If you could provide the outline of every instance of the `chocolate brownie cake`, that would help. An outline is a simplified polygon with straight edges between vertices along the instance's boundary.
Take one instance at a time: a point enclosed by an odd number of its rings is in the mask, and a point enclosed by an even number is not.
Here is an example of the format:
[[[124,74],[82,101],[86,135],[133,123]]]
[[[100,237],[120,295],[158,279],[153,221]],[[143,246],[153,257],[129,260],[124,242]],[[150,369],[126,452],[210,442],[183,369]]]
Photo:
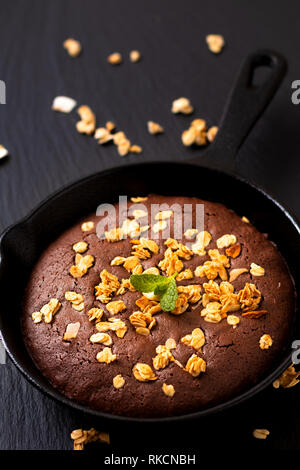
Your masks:
[[[144,198],[132,198],[127,208],[135,209],[122,224],[105,232],[105,239],[100,239],[96,232],[101,216],[91,215],[65,232],[44,251],[33,270],[24,295],[22,322],[24,336],[27,347],[35,363],[47,379],[64,395],[91,408],[118,415],[140,417],[154,417],[173,416],[193,412],[227,400],[256,383],[270,368],[273,362],[286,345],[290,334],[295,308],[295,294],[293,282],[284,260],[275,246],[244,217],[240,217],[223,205],[191,198],[150,195]],[[133,274],[138,275],[143,273],[176,278],[178,296],[173,311],[162,311],[159,294],[138,292],[128,278]],[[178,216],[186,203],[193,218],[189,227],[181,229]],[[200,230],[195,228],[196,204],[204,204],[204,227]],[[172,209],[157,209],[156,217],[147,219],[154,204],[168,204]],[[124,206],[115,204],[117,214],[124,216]]]

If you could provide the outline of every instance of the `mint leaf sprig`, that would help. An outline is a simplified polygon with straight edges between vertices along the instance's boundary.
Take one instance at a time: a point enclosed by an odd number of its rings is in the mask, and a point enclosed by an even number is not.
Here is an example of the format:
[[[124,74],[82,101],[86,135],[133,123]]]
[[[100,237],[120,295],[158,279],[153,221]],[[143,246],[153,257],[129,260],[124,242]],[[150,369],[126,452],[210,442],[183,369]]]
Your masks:
[[[130,281],[136,290],[143,293],[148,293],[152,292],[160,298],[160,304],[163,311],[171,311],[175,309],[177,297],[178,297],[177,287],[175,277],[176,279],[177,273],[174,273],[172,276],[168,277],[160,275],[146,274],[138,274],[130,276]]]

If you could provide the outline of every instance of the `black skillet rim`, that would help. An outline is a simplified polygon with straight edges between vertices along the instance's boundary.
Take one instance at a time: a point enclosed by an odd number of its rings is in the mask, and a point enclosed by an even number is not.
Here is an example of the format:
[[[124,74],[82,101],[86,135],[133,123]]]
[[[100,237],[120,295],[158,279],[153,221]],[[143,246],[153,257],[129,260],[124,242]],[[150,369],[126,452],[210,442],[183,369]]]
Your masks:
[[[31,376],[15,358],[8,345],[5,338],[0,330],[1,337],[8,355],[14,364],[27,380],[45,395],[66,406],[95,417],[115,421],[142,423],[142,422],[157,423],[165,423],[196,419],[227,410],[252,397],[262,391],[276,379],[291,363],[290,350],[286,351],[282,360],[275,370],[254,386],[240,394],[222,403],[216,405],[209,408],[182,415],[167,417],[150,418],[128,417],[119,415],[115,415],[99,411],[80,404],[66,397],[55,389],[49,382],[49,386],[42,385]],[[73,190],[78,186],[100,176],[104,176],[115,171],[121,171],[123,167],[116,167],[89,175],[64,186],[46,198],[39,204],[27,215],[14,224],[8,227],[0,236],[0,264],[2,256],[2,240],[8,235],[11,230],[20,225],[28,223],[33,216],[44,208],[50,202],[59,197],[69,190]],[[260,193],[278,207],[290,221],[300,235],[300,223],[292,212],[286,208],[283,204],[279,203],[276,198],[262,188],[240,176],[234,175],[228,172],[212,168],[202,167],[228,176],[229,176],[244,184],[248,185]],[[160,163],[170,165],[170,162],[162,160],[158,162],[153,162],[130,164],[130,168],[145,166],[154,166]],[[201,164],[188,162],[172,162],[171,165],[196,167],[201,168]],[[38,369],[34,362],[32,361],[35,367]]]

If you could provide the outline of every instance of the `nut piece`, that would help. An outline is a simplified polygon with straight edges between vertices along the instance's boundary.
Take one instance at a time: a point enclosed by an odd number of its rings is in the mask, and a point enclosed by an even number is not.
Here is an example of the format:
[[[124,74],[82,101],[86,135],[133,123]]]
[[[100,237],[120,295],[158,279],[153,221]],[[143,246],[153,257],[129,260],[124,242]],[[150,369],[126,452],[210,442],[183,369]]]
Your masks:
[[[74,322],[76,323],[71,323],[67,325],[66,330],[64,334],[63,340],[66,341],[76,338],[80,327],[80,322]]]
[[[270,431],[266,429],[255,429],[253,432],[253,437],[257,439],[266,439],[270,433]]]
[[[262,335],[259,341],[260,348],[263,350],[268,349],[272,346],[273,342],[273,341],[270,335],[266,334],[265,334],[263,335]]]
[[[172,113],[177,113],[190,114],[192,113],[194,109],[190,102],[190,100],[184,97],[182,97],[173,101],[172,106]]]
[[[95,333],[97,334],[93,334],[89,339],[92,343],[103,344],[106,346],[110,346],[112,343],[112,339],[108,333]]]
[[[81,53],[82,47],[80,42],[72,38],[68,38],[70,39],[66,39],[63,43],[63,47],[67,50],[68,54],[72,57],[76,57]]]
[[[184,369],[188,372],[194,377],[195,377],[199,376],[201,372],[205,372],[206,368],[206,362],[201,358],[195,354],[193,354],[188,360]]]
[[[97,354],[96,358],[98,362],[103,363],[110,364],[110,363],[115,361],[117,358],[116,354],[112,354],[112,352],[111,348],[107,347],[105,347],[102,351]]]
[[[171,397],[173,397],[175,393],[175,389],[173,385],[167,385],[165,382],[162,387],[162,389],[166,396]]]
[[[217,134],[218,130],[218,127],[216,126],[212,126],[212,127],[208,129],[207,134],[207,138],[209,142],[212,142],[215,138]]]
[[[205,338],[204,333],[200,328],[197,328],[192,331],[192,333],[181,338],[181,342],[186,345],[192,347],[198,351],[201,351],[201,349],[205,342]]]
[[[117,65],[121,63],[122,61],[122,55],[120,53],[116,52],[111,54],[110,54],[107,59],[108,62],[113,65]]]
[[[229,256],[233,258],[233,259],[237,258],[240,254],[241,250],[241,244],[239,243],[237,243],[227,248],[226,249],[225,251],[227,256]]]
[[[206,36],[206,40],[209,50],[214,53],[217,54],[221,52],[225,44],[225,43],[224,39],[222,35],[214,34],[210,34]]]
[[[131,62],[135,63],[139,61],[141,59],[141,55],[139,51],[137,50],[134,50],[130,51],[129,57]]]
[[[235,327],[240,323],[240,318],[235,315],[228,315],[227,318],[227,323],[232,326]]]
[[[121,300],[117,300],[119,301],[113,301],[108,303],[106,306],[107,309],[111,315],[114,315],[125,310],[126,310],[126,306],[124,302]]]
[[[83,223],[82,222],[81,228],[82,232],[86,232],[91,231],[94,227],[94,222],[90,221],[88,221]]]
[[[0,145],[0,159],[1,159],[7,156],[8,155],[8,151],[4,146]]]
[[[232,245],[236,244],[236,236],[232,234],[225,234],[216,241],[218,249],[226,248]]]
[[[123,387],[125,383],[125,381],[121,374],[119,374],[113,378],[113,386],[117,389],[119,389]]]
[[[132,369],[134,377],[139,381],[143,382],[156,380],[158,378],[154,373],[152,369],[148,364],[142,363],[136,363]]]
[[[245,317],[252,319],[257,319],[267,314],[269,312],[266,310],[258,310],[254,311],[248,311],[243,313],[242,316]]]
[[[52,105],[52,110],[57,111],[64,113],[70,113],[74,108],[77,104],[77,103],[74,99],[64,96],[58,96],[54,98]]]
[[[86,242],[82,241],[78,242],[73,245],[73,250],[77,253],[84,253],[88,248],[88,244]]]
[[[281,386],[284,388],[290,388],[298,384],[300,381],[298,378],[300,375],[300,371],[296,372],[294,367],[292,363],[281,375],[280,377],[273,382],[273,387],[277,389]]]
[[[231,270],[230,273],[229,281],[230,283],[234,281],[242,274],[248,272],[248,269],[246,268],[236,268]]]
[[[152,121],[149,121],[147,122],[148,132],[153,135],[161,133],[165,132],[164,131],[163,127],[159,124]]]
[[[265,272],[265,269],[258,265],[254,263],[251,263],[250,272],[253,276],[264,276]]]

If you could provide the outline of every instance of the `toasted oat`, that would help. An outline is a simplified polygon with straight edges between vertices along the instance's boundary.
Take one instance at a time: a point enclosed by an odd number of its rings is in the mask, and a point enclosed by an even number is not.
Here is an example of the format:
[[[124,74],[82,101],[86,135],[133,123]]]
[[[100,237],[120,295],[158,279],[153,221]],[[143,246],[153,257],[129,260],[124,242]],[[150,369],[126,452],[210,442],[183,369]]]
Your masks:
[[[208,246],[212,239],[212,238],[211,234],[207,231],[202,231],[197,235],[196,240],[196,241],[192,246],[192,251],[200,256],[202,256],[206,254],[205,248]]]
[[[148,132],[153,135],[159,134],[164,132],[164,128],[159,124],[155,122],[151,121],[148,121],[147,124]]]
[[[219,323],[222,319],[223,318],[222,313],[222,305],[218,302],[209,302],[201,312],[201,316],[204,317],[204,320],[211,323]]]
[[[76,243],[73,245],[73,250],[77,253],[81,253],[81,254],[85,252],[88,248],[88,243],[84,242],[85,241],[81,241]]]
[[[139,61],[140,61],[141,57],[141,55],[139,51],[137,50],[133,50],[131,51],[130,52],[129,57],[131,62],[135,63]]]
[[[99,322],[101,319],[104,313],[102,309],[94,307],[95,308],[92,308],[88,311],[89,321],[95,321],[95,323]]]
[[[98,322],[95,324],[96,328],[99,332],[103,333],[110,331],[114,331],[119,338],[123,338],[127,331],[127,327],[125,323],[121,320],[117,318],[113,317],[108,319],[110,321]]]
[[[167,385],[165,382],[162,387],[162,389],[166,396],[171,397],[173,397],[175,393],[175,389],[173,385]]]
[[[148,364],[142,363],[136,363],[132,369],[134,377],[139,381],[143,382],[156,380],[158,378],[155,374],[152,369]]]
[[[76,323],[71,323],[67,325],[66,330],[64,334],[63,339],[65,341],[76,338],[79,330],[80,328],[80,322],[74,322]]]
[[[291,364],[281,375],[280,377],[273,382],[273,387],[277,389],[281,386],[281,387],[286,388],[290,388],[298,384],[300,381],[298,378],[300,375],[300,371],[296,372],[293,364]]]
[[[114,388],[119,389],[123,387],[125,383],[125,380],[121,374],[116,375],[113,379],[113,384]]]
[[[177,275],[176,280],[179,281],[191,279],[193,278],[193,273],[190,268],[186,269]]]
[[[199,376],[201,372],[205,372],[206,368],[206,362],[201,358],[195,354],[193,354],[188,360],[184,369],[188,372],[194,377],[195,377]]]
[[[116,127],[115,123],[111,121],[107,121],[105,126],[108,131],[108,132],[112,132]]]
[[[117,358],[116,354],[112,354],[112,352],[111,348],[107,347],[104,348],[104,349],[97,354],[96,358],[98,362],[103,363],[110,364],[110,363],[115,361]]]
[[[136,304],[143,313],[148,313],[152,315],[153,315],[162,311],[161,307],[159,302],[152,300],[149,299],[143,295],[143,296],[136,300]]]
[[[77,104],[77,102],[73,99],[69,97],[63,96],[58,96],[54,98],[52,105],[52,110],[64,113],[69,113],[74,109]]]
[[[253,437],[257,439],[265,439],[269,436],[270,432],[269,430],[265,429],[254,429],[253,433]]]
[[[201,285],[197,284],[191,284],[193,285],[179,286],[178,285],[178,289],[179,297],[181,293],[185,296],[187,301],[192,304],[197,303],[201,298],[201,291],[202,289]]]
[[[213,126],[209,128],[207,132],[207,138],[209,142],[213,142],[213,141],[215,138],[218,132],[218,128],[217,126]]]
[[[159,370],[164,368],[168,366],[168,364],[174,360],[174,358],[170,350],[164,345],[161,345],[157,346],[156,351],[157,355],[153,358],[153,363],[154,369]]]
[[[72,303],[72,308],[76,310],[77,311],[82,311],[84,308],[84,299],[82,295],[77,293],[73,291],[67,291],[65,294],[65,299]]]
[[[94,134],[94,138],[97,139],[99,144],[104,144],[108,142],[113,140],[113,136],[107,128],[108,127],[100,127],[96,129]]]
[[[122,300],[117,300],[119,301],[114,301],[107,303],[106,307],[110,314],[113,315],[114,315],[123,311],[127,308],[125,304]]]
[[[135,203],[138,203],[143,202],[149,199],[147,198],[149,197],[131,197],[130,200]]]
[[[216,240],[217,246],[220,249],[230,247],[228,246],[232,245],[236,244],[236,236],[232,234],[226,234]]]
[[[110,438],[108,433],[100,432],[96,431],[93,427],[88,431],[82,429],[78,429],[74,430],[71,434],[71,439],[75,442],[73,443],[74,447],[74,450],[83,450],[85,445],[91,442],[97,442],[95,441],[102,442],[108,444],[110,444]]]
[[[58,299],[54,298],[51,298],[49,302],[43,306],[39,312],[35,312],[32,314],[32,318],[34,322],[34,323],[38,323],[42,321],[42,317],[43,318],[45,323],[51,323],[53,319],[54,316],[60,308],[61,304]]]
[[[131,154],[132,153],[134,154],[138,154],[142,153],[142,147],[138,145],[131,145],[129,150]]]
[[[86,232],[91,231],[94,227],[94,222],[90,221],[85,221],[87,222],[82,223],[81,228],[82,232]]]
[[[185,238],[190,239],[194,238],[197,235],[198,231],[197,229],[190,228],[192,229],[187,229],[184,234]]]
[[[63,43],[63,47],[67,50],[68,54],[72,57],[76,57],[81,53],[82,49],[81,43],[79,41],[72,38],[68,38],[70,39],[66,39]]]
[[[110,346],[112,343],[112,339],[108,333],[98,333],[91,335],[92,336],[88,339],[93,343],[97,343],[103,344],[106,346]]]
[[[218,34],[210,34],[206,36],[206,40],[209,50],[214,53],[217,54],[221,52],[225,44],[225,41],[223,36]]]
[[[127,290],[129,290],[134,293],[135,289],[130,282],[130,280],[128,279],[122,279],[121,284],[119,288],[116,293],[116,295],[123,295],[125,294]]]
[[[250,223],[249,219],[246,217],[244,216],[240,219],[245,223]]]
[[[81,118],[81,120],[76,123],[76,129],[77,129],[79,133],[84,133],[89,135],[93,133],[95,131],[96,127],[96,119],[95,115],[89,107],[85,105],[83,105],[79,107],[77,111]]]
[[[165,345],[169,350],[174,349],[176,349],[176,341],[172,338],[168,338],[165,343]]]
[[[232,326],[234,327],[238,325],[240,322],[240,318],[235,315],[228,315],[227,318],[227,323]]]
[[[171,238],[169,238],[163,243],[167,246],[173,250],[175,255],[176,255],[180,258],[186,259],[187,260],[191,259],[193,255],[193,251],[188,248],[187,246],[182,243],[177,241],[178,240]]]
[[[8,154],[8,150],[2,145],[0,145],[0,159],[1,159],[7,156]]]
[[[135,219],[137,219],[145,217],[148,215],[147,211],[145,211],[141,209],[138,209],[134,210],[132,214]]]
[[[263,350],[268,349],[272,346],[273,342],[273,341],[270,335],[266,334],[265,334],[263,335],[262,335],[259,341],[260,348]]]
[[[219,276],[225,282],[228,278],[226,270],[223,264],[219,261],[207,261],[202,265],[198,266],[194,272],[195,276],[198,277],[204,277],[206,276],[208,280],[213,280]]]
[[[236,269],[232,269],[230,272],[229,282],[233,282],[234,281],[242,274],[248,272],[248,269],[246,268],[234,268]]]
[[[241,244],[239,243],[237,243],[227,248],[226,249],[225,251],[227,256],[229,256],[234,259],[238,257],[240,255],[241,251]]]
[[[252,311],[247,311],[241,314],[243,315],[241,316],[252,319],[256,319],[260,318],[268,313],[268,311],[266,310],[256,310]]]
[[[167,276],[171,276],[172,275],[176,272],[178,273],[183,270],[184,266],[182,261],[181,261],[176,253],[172,251],[171,247],[168,247],[164,254],[164,258],[160,261],[158,265],[160,269],[164,272],[166,272]]]
[[[254,263],[251,263],[250,272],[253,276],[264,276],[265,272],[265,269],[258,265]]]
[[[158,268],[154,267],[150,267],[143,271],[144,274],[150,274],[159,275],[160,273]]]
[[[71,266],[70,270],[70,274],[75,278],[79,278],[85,275],[88,271],[88,269],[92,267],[94,263],[94,257],[91,255],[87,255],[83,256],[79,253],[77,253],[75,257],[75,265]]]
[[[181,342],[186,345],[192,347],[198,351],[201,351],[201,349],[205,342],[205,338],[204,333],[200,328],[197,328],[192,331],[192,333],[181,338]]]
[[[154,224],[152,228],[154,233],[158,233],[158,232],[162,231],[167,228],[167,222],[164,220],[159,220],[158,222]]]
[[[107,57],[107,61],[111,64],[113,65],[117,65],[121,63],[122,63],[122,56],[119,52],[115,52],[111,54]]]
[[[173,210],[166,210],[158,212],[155,216],[155,220],[162,220],[169,219],[171,218],[173,214]]]
[[[194,109],[190,102],[190,100],[184,97],[182,97],[173,101],[172,106],[172,113],[177,113],[190,114],[192,113]]]

